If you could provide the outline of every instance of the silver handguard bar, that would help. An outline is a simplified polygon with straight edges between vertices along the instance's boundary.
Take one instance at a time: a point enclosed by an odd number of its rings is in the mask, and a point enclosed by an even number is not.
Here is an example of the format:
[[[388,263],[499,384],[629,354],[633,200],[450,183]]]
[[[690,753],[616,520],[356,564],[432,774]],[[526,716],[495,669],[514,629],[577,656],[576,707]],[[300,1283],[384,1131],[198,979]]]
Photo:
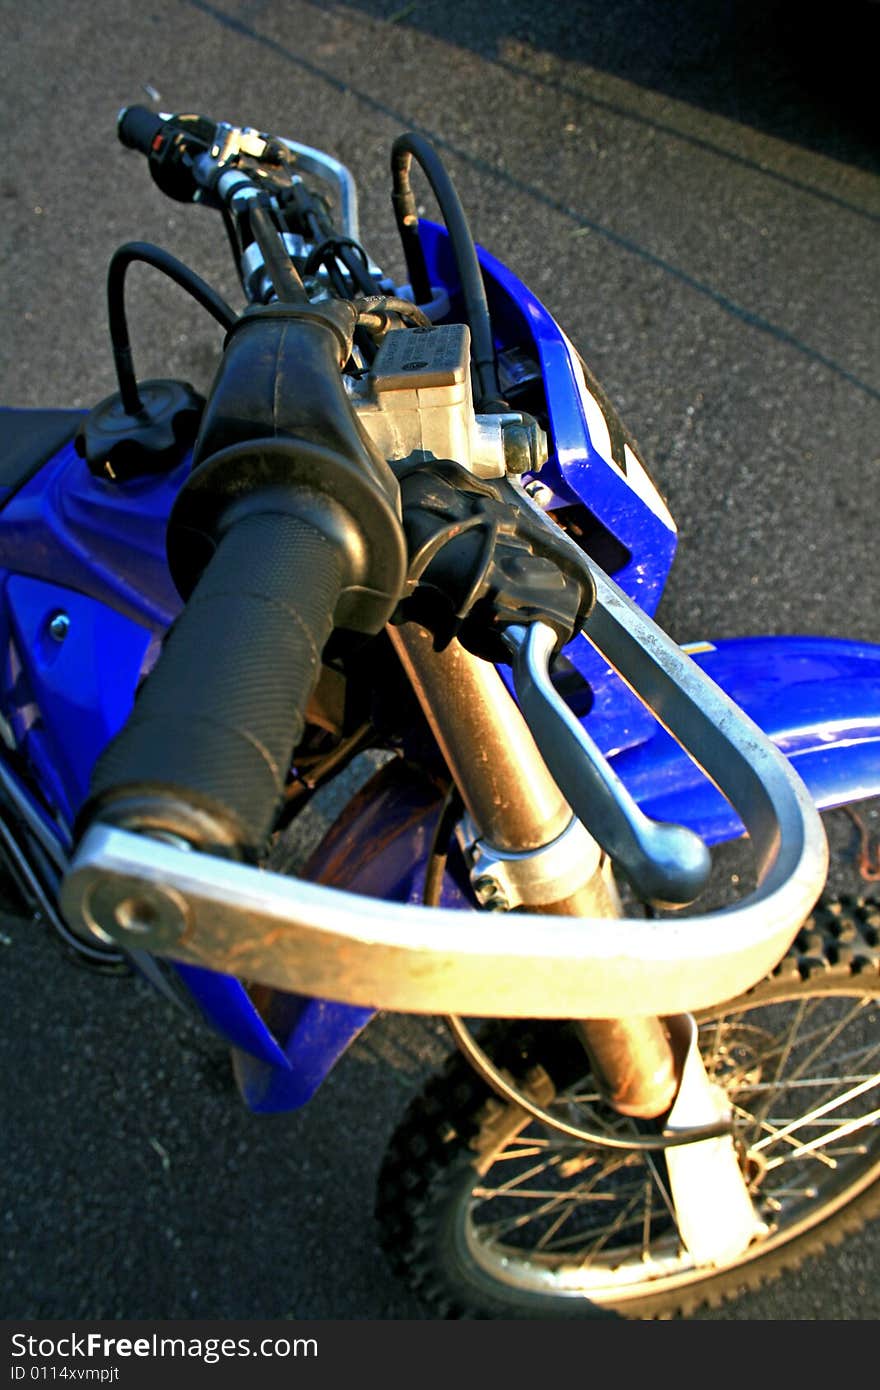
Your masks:
[[[110,827],[95,826],[85,835],[62,885],[61,906],[72,927],[110,941],[282,989],[386,1010],[488,1017],[608,1018],[690,1012],[733,997],[759,980],[781,959],[822,890],[827,870],[827,845],[820,818],[804,785],[765,735],[599,568],[591,564],[598,597],[585,634],[713,780],[741,816],[757,858],[758,887],[737,903],[714,912],[669,919],[591,919],[520,913],[475,913],[389,902],[260,870]],[[547,738],[547,709],[531,725],[538,745]]]

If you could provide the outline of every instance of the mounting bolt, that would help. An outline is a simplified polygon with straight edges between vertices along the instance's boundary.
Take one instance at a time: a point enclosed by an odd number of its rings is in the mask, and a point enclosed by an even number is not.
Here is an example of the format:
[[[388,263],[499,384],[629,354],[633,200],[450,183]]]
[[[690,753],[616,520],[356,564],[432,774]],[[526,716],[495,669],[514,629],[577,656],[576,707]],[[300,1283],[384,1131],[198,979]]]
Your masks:
[[[97,882],[89,892],[83,906],[83,912],[91,930],[103,940],[160,953],[177,942],[185,933],[190,923],[190,912],[185,899],[173,889],[132,880]]]
[[[67,636],[70,628],[70,619],[68,614],[64,612],[58,612],[51,619],[48,626],[49,633],[54,640],[59,643],[63,642]]]

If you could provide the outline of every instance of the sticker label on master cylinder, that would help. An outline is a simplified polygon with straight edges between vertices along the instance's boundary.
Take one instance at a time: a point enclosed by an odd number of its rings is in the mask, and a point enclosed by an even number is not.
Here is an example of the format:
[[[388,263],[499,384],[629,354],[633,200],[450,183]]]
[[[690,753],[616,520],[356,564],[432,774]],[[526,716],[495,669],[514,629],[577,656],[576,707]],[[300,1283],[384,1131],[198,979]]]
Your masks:
[[[463,382],[469,367],[470,334],[466,325],[451,324],[427,328],[393,330],[387,333],[372,364],[372,373],[375,390],[380,391],[454,385]]]

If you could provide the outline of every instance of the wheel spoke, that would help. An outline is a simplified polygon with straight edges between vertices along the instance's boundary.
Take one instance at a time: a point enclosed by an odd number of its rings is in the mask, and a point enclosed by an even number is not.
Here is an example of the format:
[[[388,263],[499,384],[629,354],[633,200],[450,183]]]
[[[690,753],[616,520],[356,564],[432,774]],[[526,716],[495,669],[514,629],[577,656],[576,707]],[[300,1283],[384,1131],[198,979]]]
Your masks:
[[[833,1029],[823,1024],[807,1031],[803,1026],[807,1001],[803,1001],[799,1015],[790,1021],[786,1037],[770,1038],[763,1050],[751,1054],[743,1067],[725,1073],[722,1081],[730,1094],[740,1087],[748,1091],[773,1091],[782,1084],[781,1072],[795,1045],[794,1029],[797,1030],[796,1046],[808,1047],[815,1041],[819,1045],[804,1057],[785,1077],[785,1085],[798,1083],[804,1073],[842,1033],[871,1000],[858,1000]],[[880,1042],[836,1054],[835,1060],[835,1075],[827,1080],[828,1088],[839,1083],[843,1069],[858,1057],[863,1070],[871,1059],[880,1054]],[[776,1061],[776,1073],[770,1080],[751,1082],[748,1078],[750,1072],[766,1068],[772,1061]],[[818,1085],[823,1084],[821,1078],[811,1078],[803,1084]],[[812,1013],[826,1001],[821,999],[812,1001]],[[712,1073],[717,1076],[719,1068],[717,1062]],[[731,1030],[736,1041],[736,1030]]]
[[[833,1130],[828,1134],[818,1136],[813,1140],[801,1146],[796,1154],[770,1160],[767,1165],[768,1171],[785,1162],[789,1162],[804,1155],[814,1156],[813,1151],[820,1145],[828,1145],[834,1143],[837,1138],[843,1138],[880,1120],[880,1108],[867,1115],[851,1120]]]
[[[848,1013],[839,1020],[836,1026],[824,1035],[815,1049],[803,1058],[791,1074],[792,1078],[801,1076],[836,1040],[867,1004],[868,1000],[857,1000]],[[816,1008],[820,1006],[817,1000]]]
[[[647,1164],[651,1171],[656,1187],[660,1194],[668,1214],[677,1230],[677,1219],[674,1204],[669,1190],[660,1175],[656,1160],[652,1154],[648,1153],[645,1155]]]
[[[580,1262],[582,1268],[587,1267],[601,1252],[610,1238],[633,1223],[638,1218],[633,1215],[635,1206],[640,1196],[640,1191],[636,1191],[616,1219],[607,1226],[605,1230],[595,1241],[592,1249],[584,1254]]]
[[[573,1189],[561,1193],[554,1189],[536,1189],[530,1188],[507,1191],[478,1187],[473,1190],[473,1197],[485,1201],[504,1199],[514,1199],[518,1201],[548,1201],[557,1202],[561,1200],[574,1204],[592,1202],[609,1202],[617,1199],[616,1193],[597,1193],[589,1190]],[[529,1219],[535,1214],[531,1213]]]
[[[545,1151],[550,1147],[549,1143],[541,1143],[537,1141],[525,1148],[513,1149],[506,1150],[499,1154],[494,1160],[496,1163],[507,1162],[528,1157],[532,1157],[541,1152]]]
[[[642,1224],[642,1258],[647,1260],[650,1243],[651,1229],[653,1211],[653,1202],[654,1192],[653,1185],[649,1184],[646,1191]]]
[[[777,1123],[766,1118],[758,1120],[759,1127],[767,1133],[767,1142],[775,1142],[781,1138],[794,1149],[802,1147],[801,1142],[790,1133],[784,1133]],[[817,1152],[814,1157],[831,1168],[837,1168],[835,1160]],[[753,1118],[750,1114],[735,1105],[734,1111],[751,1122]],[[750,1153],[754,1153],[758,1145],[752,1144],[749,1149]]]
[[[774,1081],[778,1083],[795,1042],[796,1037],[807,1008],[807,1000],[801,1000],[796,1007],[794,1016],[789,1023],[786,1036],[782,1040],[778,1053]],[[755,1111],[756,1118],[760,1119],[764,1114],[772,1096],[772,1091],[767,1097],[763,1110],[759,1108]]]
[[[839,1096],[799,1118],[790,1122],[787,1126],[777,1132],[772,1139],[768,1137],[758,1141],[753,1147],[753,1151],[759,1151],[766,1148],[768,1144],[788,1135],[828,1113],[880,1084],[880,1075],[875,1075],[859,1085],[851,1088]]]
[[[602,1202],[615,1200],[614,1193],[596,1194],[595,1189],[598,1183],[631,1164],[630,1155],[623,1155],[609,1160],[600,1170],[573,1188],[560,1191],[523,1188],[519,1185],[545,1170],[550,1164],[537,1165],[499,1187],[491,1188],[484,1185],[475,1188],[472,1195],[481,1201],[510,1200],[542,1201],[545,1205],[524,1212],[506,1216],[494,1222],[481,1223],[480,1230],[492,1238],[496,1238],[539,1218],[563,1202]],[[550,1163],[559,1162],[559,1156],[554,1156]]]
[[[573,1208],[575,1204],[581,1201],[590,1203],[615,1200],[614,1194],[595,1194],[575,1189],[570,1191],[558,1192],[540,1192],[536,1193],[517,1191],[511,1195],[518,1199],[531,1198],[542,1201],[542,1205],[491,1223],[480,1224],[481,1233],[495,1239],[520,1229],[530,1223],[537,1221],[563,1204],[567,1203]],[[473,1195],[479,1196],[481,1190],[477,1189]],[[488,1195],[493,1198],[499,1194],[491,1193]]]
[[[554,1154],[549,1158],[513,1176],[506,1182],[495,1188],[484,1187],[481,1191],[485,1197],[503,1197],[519,1195],[518,1189],[520,1184],[526,1183],[532,1178],[542,1173],[548,1168],[560,1161],[560,1155]]]
[[[562,1227],[569,1219],[576,1208],[573,1203],[567,1206],[556,1218],[551,1224],[547,1231],[538,1239],[535,1248],[538,1250],[547,1250],[553,1238]]]
[[[812,1088],[826,1088],[844,1083],[856,1084],[870,1079],[878,1074],[873,1072],[863,1072],[842,1074],[833,1077],[824,1076],[813,1078],[786,1078],[784,1085],[785,1090],[798,1090]],[[774,1083],[755,1082],[744,1085],[742,1089],[749,1094],[766,1092],[768,1090],[779,1091],[780,1087]]]

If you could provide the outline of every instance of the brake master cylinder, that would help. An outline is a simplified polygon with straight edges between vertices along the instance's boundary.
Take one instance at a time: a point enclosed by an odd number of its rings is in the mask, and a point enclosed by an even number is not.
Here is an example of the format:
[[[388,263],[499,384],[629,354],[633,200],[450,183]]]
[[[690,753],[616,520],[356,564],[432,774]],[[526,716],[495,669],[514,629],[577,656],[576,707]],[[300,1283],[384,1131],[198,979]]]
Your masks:
[[[470,373],[470,331],[466,325],[448,324],[427,328],[399,329],[386,333],[368,375],[354,382],[351,394],[361,423],[380,454],[390,461],[421,457],[453,460],[478,477],[491,478],[540,468],[547,458],[546,436],[532,417],[516,412],[475,415]]]

